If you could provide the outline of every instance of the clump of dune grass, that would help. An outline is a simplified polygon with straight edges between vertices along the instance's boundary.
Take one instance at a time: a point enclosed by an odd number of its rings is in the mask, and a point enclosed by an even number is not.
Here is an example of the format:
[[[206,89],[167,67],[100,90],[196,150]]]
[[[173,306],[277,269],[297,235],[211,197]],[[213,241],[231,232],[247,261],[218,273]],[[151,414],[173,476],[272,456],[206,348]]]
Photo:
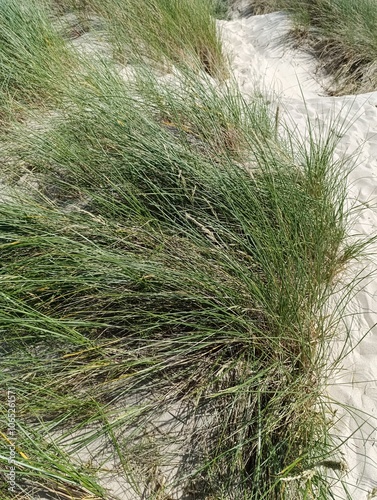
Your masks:
[[[294,24],[292,34],[298,46],[307,48],[319,59],[321,70],[326,72],[330,77],[329,93],[337,95],[375,91],[377,87],[377,39],[375,31],[377,20],[377,6],[373,0],[268,0],[253,0],[250,4],[250,8],[253,14],[264,14],[280,10],[284,10],[291,14]]]
[[[327,305],[342,269],[361,249],[347,240],[347,215],[344,207],[345,181],[340,164],[332,160],[336,134],[315,135],[309,126],[309,137],[288,143],[279,139],[274,113],[258,96],[247,105],[235,88],[219,86],[215,91],[204,78],[186,73],[167,83],[144,72],[126,83],[104,66],[90,74],[49,128],[19,137],[24,150],[21,156],[30,169],[42,176],[40,193],[32,199],[20,198],[0,204],[0,239],[2,259],[0,306],[1,349],[6,360],[5,378],[10,379],[20,396],[19,429],[37,428],[46,443],[57,432],[87,430],[83,438],[75,440],[76,452],[101,437],[117,458],[119,469],[140,496],[147,487],[149,498],[171,497],[176,492],[202,498],[331,498],[331,482],[319,465],[333,453],[323,389],[327,342],[337,327],[337,313],[329,314]],[[57,475],[54,461],[44,461],[36,478],[27,464],[40,464],[39,448],[16,458],[21,480],[62,487],[71,481],[78,490],[107,498],[82,464],[84,477],[75,476],[68,455],[67,476]],[[174,464],[174,476],[156,477]],[[168,431],[160,432],[167,415],[171,426]],[[232,129],[232,142],[224,140]]]
[[[229,4],[228,0],[215,0],[213,4],[214,5],[213,9],[213,13],[216,18],[221,19],[226,19],[228,15],[229,9]]]
[[[219,35],[216,29],[216,23],[212,15],[215,11],[213,1],[201,0],[163,0],[141,1],[136,3],[131,0],[105,0],[94,3],[94,9],[108,21],[107,27],[110,38],[114,46],[116,57],[123,62],[134,62],[142,58],[164,66],[172,64],[202,69],[212,76],[223,77],[228,74],[226,59],[223,52]]]
[[[13,0],[5,0],[0,3],[0,122],[10,118],[14,112],[20,111],[26,106],[44,106],[58,97],[61,86],[73,65],[73,57],[68,50],[64,41],[54,29],[42,2],[35,0],[27,0],[20,2]]]
[[[295,34],[300,43],[307,43],[311,49],[319,58],[323,69],[332,77],[331,92],[337,94],[368,92],[376,90],[377,86],[377,39],[375,28],[377,21],[377,4],[372,0],[320,0],[310,1],[284,0],[285,6],[288,11],[292,13],[295,24]]]
[[[50,134],[33,137],[34,145],[25,149],[24,161],[31,168],[52,176],[50,184],[70,199],[77,195],[72,186],[82,187],[78,191],[84,190],[88,180],[92,186],[94,177],[98,176],[96,183],[101,187],[108,178],[112,191],[117,189],[113,182],[118,175],[122,176],[125,168],[131,172],[138,167],[140,154],[150,159],[151,177],[163,178],[165,170],[158,167],[160,145],[165,143],[165,148],[172,147],[182,156],[182,166],[178,171],[177,185],[185,184],[186,168],[192,176],[192,162],[196,163],[198,157],[210,162],[214,173],[235,161],[243,161],[242,168],[250,170],[258,163],[258,155],[266,155],[269,147],[280,151],[283,160],[285,154],[276,141],[276,110],[258,93],[246,101],[233,81],[216,87],[210,78],[189,71],[177,72],[165,81],[146,69],[134,72],[127,83],[104,62],[95,67],[89,68],[81,86],[71,91],[70,101],[52,123],[52,129]],[[102,156],[96,157],[98,137],[102,137],[102,148],[110,164],[102,163]],[[142,150],[143,138],[147,136],[149,143],[150,152]],[[92,164],[97,161],[96,169],[83,168],[85,164]],[[87,128],[96,132],[92,136],[82,132]],[[107,176],[108,169],[112,169],[112,177]],[[124,155],[131,155],[126,163]],[[55,148],[48,148],[51,143],[55,144]],[[170,186],[171,181],[167,180],[166,187]],[[63,163],[67,168],[60,170]],[[68,182],[68,189],[63,188]],[[203,178],[209,174],[208,169]]]
[[[247,11],[248,14],[257,15],[261,15],[271,13],[283,9],[285,5],[284,0],[250,0],[250,5]]]

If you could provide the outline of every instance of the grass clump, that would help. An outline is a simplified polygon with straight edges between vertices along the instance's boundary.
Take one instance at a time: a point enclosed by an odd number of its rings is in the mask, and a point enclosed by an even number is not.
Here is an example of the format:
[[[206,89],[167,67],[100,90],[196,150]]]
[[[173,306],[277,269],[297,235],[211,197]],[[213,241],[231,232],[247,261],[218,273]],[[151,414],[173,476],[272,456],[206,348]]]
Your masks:
[[[219,19],[226,19],[228,14],[229,8],[229,4],[228,0],[215,0],[214,5],[214,10],[213,12],[215,17]]]
[[[209,87],[198,75],[183,75],[174,85],[144,74],[127,84],[103,66],[72,97],[72,106],[59,115],[51,129],[25,139],[28,167],[45,175],[43,191],[34,199],[0,204],[0,240],[4,267],[1,275],[0,320],[7,363],[6,375],[36,397],[25,400],[19,415],[20,426],[32,426],[30,411],[53,429],[89,429],[85,437],[75,442],[77,450],[104,437],[123,473],[138,492],[148,487],[150,499],[176,492],[201,498],[331,498],[330,480],[317,468],[332,451],[326,412],[322,397],[326,342],[336,325],[336,315],[329,315],[326,306],[343,267],[360,249],[346,241],[345,188],[340,166],[332,160],[335,136],[309,134],[309,144],[291,139],[290,145],[276,139],[277,130],[266,105],[258,98],[248,107],[235,90]],[[239,146],[220,149],[217,135],[231,122]],[[175,463],[174,475],[153,483],[151,470],[165,471]],[[100,496],[97,486],[76,477],[76,483]],[[160,423],[168,417],[170,430],[160,432]],[[26,481],[29,473],[21,458],[18,463]]]
[[[377,54],[377,40],[375,29],[377,18],[377,4],[372,0],[316,0],[312,1],[286,0],[258,3],[252,5],[255,14],[267,13],[276,10],[285,10],[292,14],[294,25],[292,33],[299,46],[306,45],[319,59],[322,68],[332,79],[329,90],[331,94],[338,95],[353,93],[370,92],[375,90],[377,86],[377,72],[376,68]]]
[[[62,196],[71,199],[78,195],[71,186],[80,187],[79,193],[88,185],[106,186],[116,193],[117,189],[115,178],[124,183],[124,176],[137,179],[140,162],[150,171],[145,179],[149,178],[152,185],[155,178],[164,186],[173,193],[193,176],[199,176],[197,182],[204,185],[210,172],[214,182],[218,175],[217,170],[229,169],[234,161],[249,161],[247,169],[256,165],[258,155],[268,154],[260,144],[273,144],[276,134],[276,124],[266,101],[258,94],[247,103],[234,84],[229,83],[217,88],[212,85],[211,79],[190,72],[178,73],[166,82],[147,70],[136,72],[127,84],[108,65],[104,64],[89,71],[83,86],[71,95],[71,106],[65,109],[50,132],[37,138],[25,151],[24,162],[32,168],[52,176],[48,186],[55,186]],[[165,145],[164,150],[170,159],[171,170],[164,182],[166,169],[160,166],[161,144]],[[204,174],[197,167],[194,173],[192,165],[198,163],[199,159],[208,163]],[[189,190],[196,191],[195,184],[190,183],[182,200],[187,204]],[[150,189],[147,185],[135,187],[136,192]],[[177,178],[172,185],[171,175],[175,171]],[[127,205],[119,204],[120,210],[125,210]],[[104,152],[108,162],[102,161]],[[178,197],[172,203],[178,206]],[[250,156],[251,146],[255,152]]]
[[[187,66],[203,70],[212,76],[222,78],[228,74],[226,58],[223,53],[219,36],[216,30],[216,22],[212,15],[215,9],[212,1],[202,0],[163,0],[141,1],[136,3],[131,0],[107,0],[95,3],[95,10],[108,21],[107,25],[111,40],[114,44],[116,56],[123,61],[130,62],[143,58],[158,64],[169,65]]]
[[[54,29],[42,3],[35,0],[27,0],[20,2],[13,0],[4,0],[0,4],[0,120],[3,121],[15,111],[20,110],[26,106],[43,106],[57,98],[62,84],[65,80],[67,73],[73,66],[73,58],[63,40]]]
[[[254,15],[261,15],[270,13],[275,12],[284,8],[285,4],[285,0],[250,0],[250,12]]]
[[[292,13],[295,24],[295,33],[299,40],[308,43],[310,47],[319,58],[324,69],[333,79],[331,86],[331,92],[335,94],[357,93],[373,91],[377,88],[377,73],[376,69],[377,55],[377,39],[375,28],[377,21],[377,4],[372,0],[316,0],[312,2],[308,1],[285,0],[285,8]]]
[[[323,70],[332,78],[328,91],[335,96],[350,93],[360,93],[374,91],[377,87],[377,39],[375,28],[377,21],[377,5],[373,0],[255,0],[249,5],[253,14],[264,14],[283,9],[292,15],[294,26],[292,33],[298,47],[304,45],[318,57]]]

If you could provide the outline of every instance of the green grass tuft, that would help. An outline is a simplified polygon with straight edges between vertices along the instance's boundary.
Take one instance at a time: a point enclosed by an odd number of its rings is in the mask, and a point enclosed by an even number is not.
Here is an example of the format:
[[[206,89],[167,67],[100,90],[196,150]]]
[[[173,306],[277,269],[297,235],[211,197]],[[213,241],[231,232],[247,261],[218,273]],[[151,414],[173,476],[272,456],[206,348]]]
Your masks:
[[[100,1],[50,0],[50,16],[36,0],[20,4],[7,0],[0,5],[0,33],[1,117],[13,121],[15,111],[53,103],[55,112],[8,126],[4,151],[8,184],[20,178],[12,197],[10,185],[0,204],[0,324],[1,388],[12,390],[17,397],[16,461],[18,496],[34,500],[44,490],[59,498],[112,499],[105,476],[110,471],[119,475],[136,498],[270,499],[333,498],[333,478],[341,475],[336,446],[331,437],[332,419],[324,392],[329,369],[328,344],[341,326],[342,312],[354,286],[341,274],[349,262],[363,252],[366,243],[348,239],[350,213],[345,206],[347,166],[332,158],[337,139],[336,123],[315,132],[310,122],[302,138],[280,121],[279,107],[256,91],[246,99],[230,76],[213,15],[222,3],[202,0]],[[74,11],[88,29],[105,23],[116,52],[116,66],[96,56],[81,61],[78,76],[68,79],[77,61],[53,27],[61,21],[53,17]],[[8,471],[7,400],[1,399],[0,461],[3,473]],[[1,478],[0,492],[3,499],[15,498]],[[302,20],[312,25],[302,6]],[[125,69],[119,61],[130,63]]]
[[[148,487],[150,499],[163,493],[156,474],[177,463],[174,478],[165,477],[164,493],[178,491],[202,498],[331,498],[330,481],[317,465],[333,455],[328,417],[323,395],[327,342],[337,324],[337,312],[329,316],[327,305],[345,265],[361,250],[357,244],[347,243],[347,215],[344,208],[345,182],[341,164],[332,161],[336,133],[316,135],[309,126],[309,138],[281,141],[269,106],[258,96],[248,106],[234,86],[211,87],[211,80],[186,72],[167,83],[144,71],[126,83],[103,64],[71,95],[72,103],[53,120],[49,129],[18,138],[25,149],[21,156],[40,177],[41,191],[35,199],[0,204],[0,240],[3,264],[0,324],[7,361],[6,377],[11,376],[22,398],[18,425],[30,427],[32,414],[56,430],[86,429],[86,435],[75,443],[78,450],[99,439],[105,439],[126,478],[139,492]],[[77,487],[98,495],[98,484],[68,473]],[[55,461],[44,463],[42,484],[51,476]],[[156,426],[170,414],[170,430],[157,433]],[[25,480],[35,481],[21,459],[19,466]],[[54,474],[55,488],[67,482]],[[234,142],[223,139],[231,128]],[[29,451],[38,464],[39,451]],[[41,434],[44,426],[33,423]]]
[[[377,20],[377,4],[370,0],[337,0],[333,1],[323,0],[318,0],[314,2],[300,2],[300,5],[293,5],[293,9],[297,27],[306,35],[311,47],[323,62],[324,68],[334,78],[332,91],[338,94],[368,92],[377,89],[377,37],[375,31]]]
[[[55,30],[41,2],[30,0],[20,2],[13,0],[3,0],[0,5],[0,82],[0,121],[5,121],[11,117],[12,113],[20,111],[26,106],[46,106],[57,99],[63,83],[74,66],[75,59],[66,46],[64,41]]]
[[[329,90],[331,94],[339,95],[351,93],[360,93],[374,91],[377,87],[377,39],[375,27],[377,22],[377,3],[373,0],[273,0],[263,2],[255,1],[252,5],[256,14],[271,12],[275,10],[285,10],[292,15],[294,23],[293,33],[298,46],[305,46],[317,56],[322,69],[332,78]]]
[[[227,61],[223,53],[219,35],[216,29],[216,23],[212,15],[214,11],[213,1],[201,0],[163,0],[141,1],[136,3],[131,0],[106,0],[93,3],[95,11],[105,18],[108,22],[107,26],[111,41],[114,45],[116,57],[123,62],[135,62],[142,58],[160,65],[167,65],[184,66],[203,70],[214,77],[223,78],[228,75]]]

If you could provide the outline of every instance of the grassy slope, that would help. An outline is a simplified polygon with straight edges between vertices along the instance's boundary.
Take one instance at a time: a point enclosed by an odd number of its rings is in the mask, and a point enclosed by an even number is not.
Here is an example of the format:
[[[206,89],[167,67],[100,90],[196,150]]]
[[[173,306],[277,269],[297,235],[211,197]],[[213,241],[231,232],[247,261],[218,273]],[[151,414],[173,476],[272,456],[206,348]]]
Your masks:
[[[159,498],[175,486],[196,498],[329,498],[331,494],[325,470],[316,467],[330,454],[329,424],[322,398],[326,343],[336,327],[337,315],[328,317],[326,306],[343,267],[360,249],[346,241],[345,182],[341,165],[331,161],[335,136],[311,133],[308,141],[280,139],[269,107],[259,96],[246,103],[234,84],[214,87],[210,77],[187,69],[171,82],[157,79],[149,70],[142,70],[127,84],[106,63],[88,67],[49,126],[31,133],[19,127],[12,131],[20,159],[41,178],[39,194],[0,204],[0,237],[2,261],[0,313],[3,388],[11,385],[17,393],[18,483],[30,494],[38,484],[84,498],[87,492],[107,499],[95,477],[114,455],[122,472],[138,489],[149,488],[149,498]],[[109,445],[108,457],[83,464],[65,451],[55,433],[86,428],[88,434],[76,443],[79,450],[100,437]],[[161,437],[152,429],[159,417],[172,411],[175,427],[184,419],[191,424]],[[182,448],[189,455],[176,472],[175,480],[163,487],[155,476],[182,454]],[[7,457],[8,442],[0,440],[0,456]],[[9,498],[4,481],[2,495]]]

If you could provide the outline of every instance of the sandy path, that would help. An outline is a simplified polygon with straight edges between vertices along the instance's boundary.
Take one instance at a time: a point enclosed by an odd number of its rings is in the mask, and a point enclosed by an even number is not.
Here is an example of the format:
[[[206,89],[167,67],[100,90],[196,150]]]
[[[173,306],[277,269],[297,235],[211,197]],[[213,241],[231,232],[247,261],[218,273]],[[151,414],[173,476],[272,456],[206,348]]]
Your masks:
[[[346,130],[337,147],[336,154],[340,156],[358,153],[357,160],[349,178],[349,203],[360,202],[366,207],[362,214],[355,222],[352,233],[368,236],[377,231],[377,210],[375,206],[377,198],[377,92],[355,96],[333,97],[326,96],[316,71],[316,64],[308,55],[288,47],[284,40],[290,26],[288,18],[281,13],[243,18],[219,22],[226,48],[231,55],[235,75],[244,93],[252,93],[256,83],[264,90],[277,92],[286,113],[301,133],[305,133],[308,114],[315,128],[328,124],[330,116],[337,116]],[[349,329],[354,350],[343,360],[340,372],[334,375],[328,389],[330,396],[340,403],[355,408],[351,413],[338,406],[336,416],[344,415],[337,427],[337,433],[341,439],[351,436],[347,444],[340,448],[348,471],[343,479],[348,483],[350,496],[353,500],[377,498],[377,433],[376,429],[377,371],[377,311],[376,303],[377,281],[371,276],[347,306],[347,310],[355,314],[346,318],[344,330]],[[333,346],[335,354],[341,348],[343,343],[340,338]],[[337,488],[333,491],[339,498],[347,498],[344,492]],[[367,262],[356,264],[350,272],[356,272]],[[377,267],[372,258],[368,270],[374,272]]]

